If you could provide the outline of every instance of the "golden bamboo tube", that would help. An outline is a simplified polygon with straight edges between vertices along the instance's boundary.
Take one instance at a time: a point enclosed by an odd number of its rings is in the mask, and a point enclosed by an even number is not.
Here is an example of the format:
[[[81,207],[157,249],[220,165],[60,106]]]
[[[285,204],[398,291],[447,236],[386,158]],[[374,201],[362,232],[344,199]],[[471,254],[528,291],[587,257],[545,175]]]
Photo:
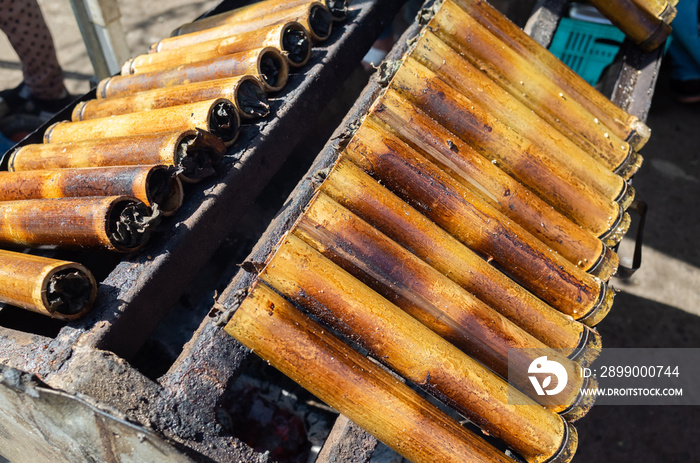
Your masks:
[[[262,83],[264,90],[270,92],[281,90],[287,82],[289,70],[286,59],[276,48],[266,47],[223,56],[194,63],[181,65],[176,67],[133,75],[115,76],[104,79],[97,86],[97,99],[103,99],[117,97],[153,89],[200,82],[204,82],[244,75],[253,75]]]
[[[430,47],[436,35],[438,39],[434,51],[438,52],[443,48],[440,39],[460,53],[461,57],[468,60],[477,68],[499,84],[521,103],[529,108],[550,125],[554,127],[607,168],[614,171],[624,171],[630,176],[635,172],[634,168],[638,166],[638,154],[634,152],[626,141],[622,140],[576,101],[563,93],[562,88],[547,79],[543,79],[539,71],[525,59],[509,48],[454,3],[447,2],[443,4],[429,23],[425,33],[423,46]]]
[[[73,320],[81,317],[91,309],[97,293],[97,284],[91,272],[83,266],[77,263],[4,250],[0,250],[0,302],[18,307],[62,320]]]
[[[579,365],[560,355],[555,359],[567,369],[569,380],[564,390],[558,395],[556,408],[535,394],[528,378],[528,366],[539,357],[552,354],[545,345],[492,309],[435,269],[412,254],[348,210],[320,192],[312,201],[293,229],[293,234],[321,253],[327,258],[458,348],[503,377],[542,404],[559,411],[568,408],[561,405],[569,403],[572,414],[577,417],[584,416],[593,402],[580,400],[580,392],[586,385]]]
[[[588,231],[575,224],[483,157],[472,148],[412,105],[399,97],[395,92],[386,92],[373,106],[368,117],[381,121],[421,154],[502,213],[522,226],[539,239],[566,258],[588,272],[606,280],[615,273],[619,263],[618,256]]]
[[[199,129],[176,132],[60,143],[30,144],[19,148],[11,153],[8,162],[8,170],[17,172],[31,170],[77,168],[160,164],[178,167],[179,178],[190,183],[195,182],[214,173],[214,169],[221,161],[226,149],[224,143],[217,137],[208,132]]]
[[[75,248],[92,248],[97,247],[120,252],[132,252],[143,246],[148,240],[151,230],[158,222],[157,215],[153,215],[146,205],[135,198],[123,196],[100,197],[38,199],[0,202],[0,242],[32,247],[45,246],[57,246]]]
[[[174,30],[171,35],[176,36],[228,24],[244,23],[265,16],[272,19],[276,15],[285,15],[287,10],[294,9],[304,9],[313,3],[321,3],[325,9],[329,12],[333,20],[339,21],[345,18],[347,11],[345,0],[320,0],[315,2],[312,0],[265,0],[221,13],[196,20],[190,23],[185,24]],[[323,18],[325,22],[326,15],[324,13]]]
[[[441,272],[491,307],[550,347],[579,350],[584,346],[595,347],[600,345],[600,338],[596,333],[545,303],[486,262],[457,240],[393,194],[349,161],[341,158],[321,185],[320,190],[392,239]]]
[[[273,25],[294,21],[302,24],[313,41],[318,42],[326,40],[331,34],[333,19],[329,10],[321,2],[306,2],[306,3],[282,10],[265,14],[242,20],[238,18],[227,18],[223,16],[228,13],[208,17],[184,25],[173,31],[172,36],[164,39],[152,45],[151,52],[160,52],[207,41],[224,38],[241,34]]]
[[[677,10],[675,6],[678,2],[670,2],[666,0],[631,0],[634,5],[650,14],[650,15],[660,19],[667,24],[671,24],[677,13]]]
[[[590,3],[594,5],[599,11],[643,50],[649,52],[654,50],[665,43],[671,31],[670,24],[642,9],[631,0],[591,0]]]
[[[303,315],[287,301],[262,283],[255,283],[248,295],[237,309],[225,328],[226,332],[290,378],[412,462],[419,463],[510,463],[510,459],[423,398],[405,384],[376,364],[349,347],[316,322]],[[574,427],[570,427],[570,448],[573,455],[577,441]]]
[[[621,139],[628,141],[635,150],[641,149],[649,139],[651,131],[639,118],[628,113],[613,103],[605,96],[596,90],[580,76],[506,17],[487,2],[479,0],[445,0],[444,2],[457,4],[508,46],[538,68],[544,78],[551,80],[563,89],[563,93],[570,96],[599,119],[601,123],[608,127]]]
[[[578,320],[604,308],[611,291],[604,282],[588,274],[547,247],[529,233],[496,211],[426,160],[404,143],[395,138],[391,138],[378,127],[374,127],[370,120],[365,120],[342,154],[369,173],[389,189],[470,248],[498,265],[505,272],[529,290],[564,313]]]
[[[171,68],[181,65],[190,64],[253,49],[272,47],[282,51],[289,65],[296,67],[303,66],[309,61],[311,54],[311,42],[307,32],[298,21],[275,25],[222,39],[217,39],[161,52],[140,55],[127,61],[122,68],[121,75],[137,74]]]
[[[497,118],[537,146],[549,153],[557,153],[580,180],[610,199],[617,199],[626,186],[624,179],[610,171],[607,167],[599,162],[534,113],[434,35],[428,32],[421,37],[403,64],[408,75],[421,75],[423,69],[430,69],[438,78],[442,79],[468,98],[472,103],[488,109]],[[400,69],[397,74],[399,81],[396,85],[401,85],[407,81]]]
[[[525,405],[508,405],[508,385],[505,381],[350,275],[294,236],[288,234],[258,277],[264,282],[367,349],[373,356],[410,381],[432,393],[455,408],[473,422],[511,447],[530,461],[546,461],[556,455],[562,446],[566,446],[567,424],[562,418],[542,407],[516,390],[512,390],[510,397]]]
[[[164,108],[208,100],[223,98],[232,102],[238,111],[240,117],[248,119],[267,116],[270,111],[269,103],[266,94],[262,85],[256,77],[248,75],[234,77],[154,89],[123,96],[104,99],[96,99],[79,102],[74,108],[72,115],[72,122],[86,120]]]
[[[184,194],[181,183],[174,174],[174,169],[161,165],[152,166],[129,166],[27,171],[15,172],[0,172],[0,201],[95,196],[132,196],[140,200],[151,208],[156,204],[163,215],[171,215],[182,205]]]
[[[557,150],[553,152],[545,151],[534,145],[496,117],[491,114],[490,109],[480,108],[424,67],[419,68],[419,73],[414,72],[406,65],[408,59],[399,69],[391,83],[390,87],[446,128],[454,133],[503,170],[518,180],[555,208],[598,237],[614,229],[626,229],[629,225],[629,216],[625,214],[620,205],[601,194],[579,178],[569,167],[566,156]],[[629,195],[624,191],[620,200],[626,203]],[[627,184],[621,179],[623,189]],[[417,62],[413,68],[421,66]]]
[[[220,98],[210,100],[158,109],[76,122],[61,121],[49,126],[44,134],[44,143],[57,143],[86,140],[121,137],[201,129],[205,130],[218,137],[228,146],[234,143],[240,131],[240,118],[234,105],[228,100]]]

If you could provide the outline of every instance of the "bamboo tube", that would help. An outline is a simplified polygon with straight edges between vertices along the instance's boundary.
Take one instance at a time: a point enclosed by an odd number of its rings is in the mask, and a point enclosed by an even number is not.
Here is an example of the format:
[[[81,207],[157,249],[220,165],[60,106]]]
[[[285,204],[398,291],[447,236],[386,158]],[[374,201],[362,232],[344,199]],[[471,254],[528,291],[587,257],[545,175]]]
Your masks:
[[[248,119],[267,116],[270,111],[269,103],[262,85],[256,77],[248,75],[234,77],[154,89],[123,96],[104,99],[96,99],[79,102],[74,108],[72,115],[72,121],[80,121],[169,107],[208,100],[223,98],[230,101],[235,105],[240,117]]]
[[[341,158],[318,189],[345,207],[451,279],[491,307],[550,347],[570,349],[580,352],[583,346],[594,348],[600,345],[600,338],[596,333],[551,307],[480,258],[476,254],[378,183],[349,161]]]
[[[151,230],[158,223],[158,213],[154,214],[140,201],[135,198],[123,196],[100,197],[40,199],[0,202],[0,243],[14,244],[32,247],[45,246],[56,246],[76,248],[92,248],[97,247],[120,252],[132,252],[143,246],[148,240]]]
[[[511,222],[427,161],[401,141],[389,137],[366,119],[342,154],[365,170],[389,189],[470,248],[498,265],[503,271],[539,297],[576,320],[598,311],[605,306],[606,296],[610,291],[604,282],[586,273],[548,248],[521,227]]]
[[[286,58],[289,65],[296,67],[303,66],[309,61],[311,54],[311,46],[310,37],[302,25],[297,22],[290,22],[275,25],[222,39],[217,39],[157,53],[151,53],[140,55],[127,61],[122,68],[121,75],[137,74],[171,68],[181,65],[190,64],[253,49],[272,47],[281,51]]]
[[[8,170],[17,172],[30,170],[53,169],[160,164],[178,167],[178,177],[190,184],[215,173],[215,168],[221,161],[226,149],[224,144],[218,137],[200,129],[175,132],[60,143],[30,144],[19,148],[11,153],[8,162]]]
[[[570,96],[599,119],[601,123],[610,128],[621,139],[628,141],[634,149],[639,150],[648,142],[651,132],[644,122],[620,108],[595,89],[560,60],[487,2],[479,0],[445,0],[445,2],[457,4],[508,46],[538,68],[543,77],[551,80],[562,88],[564,93]]]
[[[670,2],[666,0],[631,0],[634,5],[645,11],[650,15],[658,18],[667,24],[671,24],[677,14],[677,10],[675,6],[677,3]]]
[[[152,166],[131,166],[87,168],[52,170],[38,170],[19,172],[0,172],[0,201],[96,196],[133,196],[152,208],[156,204],[163,215],[172,215],[182,204],[184,195],[181,183],[174,174],[174,169],[161,165]]]
[[[559,154],[560,159],[565,160],[571,171],[583,182],[610,199],[616,199],[624,189],[625,181],[587,153],[535,114],[506,91],[467,61],[433,34],[428,33],[421,36],[401,68],[407,67],[406,74],[420,76],[424,69],[430,69],[434,74],[429,76],[442,79],[468,98],[472,103],[488,109],[494,116],[531,142],[546,152]],[[406,82],[405,76],[398,70],[399,86]]]
[[[460,53],[461,57],[468,60],[477,68],[499,84],[521,103],[529,108],[550,125],[558,130],[595,159],[613,171],[624,171],[630,176],[635,173],[630,167],[636,167],[638,154],[633,151],[628,143],[622,140],[588,111],[568,95],[564,94],[562,88],[547,79],[543,79],[539,71],[526,60],[509,48],[454,3],[447,2],[442,5],[430,22],[424,37],[424,44],[429,47],[434,37],[438,39],[436,52],[443,47],[440,40]]]
[[[316,322],[303,315],[287,301],[262,283],[256,283],[235,312],[225,328],[226,332],[290,378],[412,462],[419,463],[510,463],[510,459],[423,398],[406,385],[379,366],[349,347]],[[577,441],[575,428],[569,427],[569,450],[573,455]]]
[[[320,0],[317,2],[310,0],[266,0],[237,8],[221,13],[196,20],[190,23],[185,24],[174,30],[171,35],[177,36],[227,24],[243,23],[260,18],[262,16],[272,18],[276,15],[284,15],[287,10],[306,7],[313,3],[321,3],[325,9],[329,12],[333,20],[338,21],[343,20],[347,13],[346,0]]]
[[[240,130],[240,118],[234,105],[228,100],[221,98],[210,100],[158,109],[89,120],[72,122],[64,121],[55,123],[47,128],[44,137],[44,143],[62,143],[74,141],[121,137],[200,129],[205,130],[220,138],[227,147],[233,144],[237,138]]]
[[[293,234],[337,265],[458,348],[498,374],[540,403],[556,411],[567,409],[561,404],[569,404],[572,412],[577,418],[586,414],[592,404],[589,400],[581,407],[579,394],[588,382],[582,376],[580,366],[560,354],[554,359],[567,369],[569,379],[564,390],[557,397],[555,406],[535,393],[528,377],[528,368],[537,358],[551,354],[545,345],[499,314],[451,280],[409,252],[364,221],[321,192],[312,201],[293,229]]]
[[[601,13],[623,32],[644,51],[650,52],[664,44],[671,31],[670,24],[664,22],[661,18],[651,15],[648,11],[641,9],[631,0],[591,0],[590,3],[594,5]]]
[[[4,250],[0,250],[0,302],[18,307],[62,320],[73,320],[81,317],[91,309],[97,293],[97,284],[91,272],[83,266],[77,263]]]
[[[261,82],[265,91],[270,92],[281,90],[287,82],[289,71],[286,59],[276,48],[266,47],[232,54],[190,64],[182,65],[172,68],[132,75],[115,76],[104,79],[97,86],[97,99],[103,99],[117,97],[153,89],[201,82],[205,82],[242,75],[253,75]]]
[[[413,148],[506,216],[518,223],[539,239],[566,258],[588,272],[606,280],[615,273],[619,262],[616,255],[588,231],[572,222],[490,162],[457,137],[416,108],[398,97],[395,92],[386,92],[373,106],[368,117],[381,121]]]
[[[625,226],[625,215],[621,207],[583,181],[570,169],[565,156],[558,151],[551,152],[540,149],[490,113],[490,109],[480,108],[424,67],[417,74],[406,66],[407,60],[395,75],[390,87],[446,128],[461,138],[488,159],[536,193],[548,203],[580,225],[599,236],[611,230]],[[626,201],[627,195],[623,192],[620,201]],[[621,179],[623,189],[627,184]],[[421,66],[416,63],[414,68]]]
[[[186,24],[172,32],[172,36],[164,39],[152,45],[151,52],[161,52],[216,39],[220,39],[241,34],[273,25],[293,21],[298,22],[303,25],[313,42],[320,42],[326,40],[331,34],[333,19],[331,14],[325,6],[318,2],[307,2],[307,3],[280,11],[262,15],[247,20],[237,21],[229,21],[217,15]],[[225,21],[218,24],[221,19]]]
[[[376,358],[410,381],[430,392],[452,406],[491,435],[500,439],[530,461],[548,461],[566,442],[566,422],[517,391],[511,391],[511,398],[517,397],[518,406],[508,405],[508,387],[504,380],[463,353],[413,318],[325,258],[293,235],[288,235],[259,276],[261,280],[365,348]]]

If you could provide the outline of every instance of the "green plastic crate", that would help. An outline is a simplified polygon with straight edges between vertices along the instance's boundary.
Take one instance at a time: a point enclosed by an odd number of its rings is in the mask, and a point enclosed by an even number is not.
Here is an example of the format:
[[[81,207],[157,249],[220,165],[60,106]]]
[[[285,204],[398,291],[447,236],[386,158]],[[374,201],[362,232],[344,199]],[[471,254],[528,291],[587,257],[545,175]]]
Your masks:
[[[625,37],[624,33],[612,25],[599,24],[568,18],[562,18],[550,46],[550,51],[592,85],[597,84],[603,71],[615,58]]]

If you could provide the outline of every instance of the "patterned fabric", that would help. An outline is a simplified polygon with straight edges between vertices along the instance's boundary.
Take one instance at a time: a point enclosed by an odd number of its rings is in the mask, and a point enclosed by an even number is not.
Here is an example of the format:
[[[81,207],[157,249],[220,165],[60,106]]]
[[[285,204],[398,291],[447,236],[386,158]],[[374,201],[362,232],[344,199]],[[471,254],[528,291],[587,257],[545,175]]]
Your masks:
[[[5,33],[20,59],[25,83],[34,98],[45,99],[52,99],[59,98],[65,95],[65,90],[62,70],[58,62],[52,37],[39,6],[36,0],[0,0],[0,29]]]

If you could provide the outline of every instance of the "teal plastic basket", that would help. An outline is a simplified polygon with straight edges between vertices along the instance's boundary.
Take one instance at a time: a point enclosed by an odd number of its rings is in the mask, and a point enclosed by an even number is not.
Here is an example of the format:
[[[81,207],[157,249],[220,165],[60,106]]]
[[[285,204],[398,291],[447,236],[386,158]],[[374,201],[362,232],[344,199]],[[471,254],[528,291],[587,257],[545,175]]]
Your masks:
[[[550,51],[592,85],[597,84],[604,69],[612,63],[620,48],[625,37],[624,33],[612,25],[599,24],[568,18],[562,18],[550,46]]]

